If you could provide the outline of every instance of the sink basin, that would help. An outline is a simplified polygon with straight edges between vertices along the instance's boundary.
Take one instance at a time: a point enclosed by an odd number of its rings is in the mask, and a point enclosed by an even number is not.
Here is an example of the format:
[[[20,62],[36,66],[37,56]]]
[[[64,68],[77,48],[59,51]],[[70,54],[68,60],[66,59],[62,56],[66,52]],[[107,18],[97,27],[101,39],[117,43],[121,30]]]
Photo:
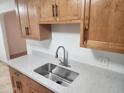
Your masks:
[[[76,78],[79,74],[76,72],[63,68],[54,64],[48,63],[34,70],[35,72],[55,82],[56,82],[56,83],[66,87],[70,85]]]

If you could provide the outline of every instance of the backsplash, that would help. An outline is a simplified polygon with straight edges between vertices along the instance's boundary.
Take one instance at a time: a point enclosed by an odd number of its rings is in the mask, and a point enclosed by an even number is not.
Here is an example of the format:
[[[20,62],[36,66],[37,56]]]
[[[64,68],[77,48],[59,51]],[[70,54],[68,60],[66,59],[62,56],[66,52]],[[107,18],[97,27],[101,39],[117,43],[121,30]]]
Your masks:
[[[55,52],[58,46],[62,45],[63,46],[68,50],[69,54],[69,59],[71,59],[84,63],[96,66],[107,69],[113,70],[119,72],[124,73],[124,55],[122,54],[112,53],[110,52],[100,51],[92,49],[81,48],[80,45],[80,25],[78,24],[68,24],[64,25],[52,25],[52,31],[53,31],[52,35],[52,39],[50,40],[39,41],[31,40],[27,40],[27,49],[29,54],[33,52],[31,51],[39,51],[47,53],[54,55],[55,55]],[[61,52],[60,55],[61,57]]]

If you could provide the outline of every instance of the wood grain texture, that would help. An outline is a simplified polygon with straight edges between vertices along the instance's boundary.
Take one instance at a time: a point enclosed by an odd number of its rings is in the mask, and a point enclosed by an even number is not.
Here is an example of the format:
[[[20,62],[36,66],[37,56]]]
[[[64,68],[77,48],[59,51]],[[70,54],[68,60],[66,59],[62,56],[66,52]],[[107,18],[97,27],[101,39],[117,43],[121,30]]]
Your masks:
[[[65,21],[56,21],[48,22],[44,22],[40,21],[40,24],[70,24],[81,23],[81,20],[67,20]]]
[[[53,38],[52,37],[52,32],[51,25],[49,24],[40,24],[40,28],[39,26],[40,32],[40,40],[45,40]]]
[[[26,76],[22,74],[14,69],[10,67],[9,68],[10,74],[13,87],[14,93],[55,93],[45,87],[39,84]],[[20,82],[21,85],[19,90],[17,83],[17,82]]]
[[[124,46],[123,48],[124,42],[124,10],[124,0],[90,0],[89,3],[86,3],[85,19],[85,27],[89,26],[88,27],[87,44],[87,46],[92,48],[104,50],[111,51],[115,52],[124,53]],[[90,18],[87,17],[87,7],[91,8],[89,12]],[[89,21],[88,23],[86,20],[89,19]],[[89,0],[85,0],[87,1]],[[89,5],[91,6],[88,6]]]
[[[39,22],[39,18],[40,20],[38,13],[37,4],[38,4],[37,0],[28,0],[28,7],[27,5],[28,9],[29,21],[31,33],[31,38],[34,39],[34,38],[39,40],[40,39],[40,35]]]
[[[100,41],[109,42],[109,34],[110,30],[108,29],[109,27],[108,22],[109,24],[109,21],[110,9],[108,4],[113,0],[91,0],[91,6],[90,10],[91,8],[90,13],[91,11],[90,16],[90,21],[89,26],[90,24],[89,31],[89,40],[93,40]]]
[[[51,37],[51,25],[46,24],[48,25],[40,25],[40,21],[38,20],[40,20],[40,16],[38,8],[38,5],[41,4],[37,1],[39,0],[28,0],[28,9],[29,19],[31,34],[32,32],[31,38],[37,40],[41,40],[50,39]]]
[[[40,17],[39,6],[40,2],[39,1],[41,0],[16,0],[17,8],[18,15],[17,15],[19,19],[21,28],[22,34],[23,37],[31,39],[40,40],[50,39],[51,37],[51,25],[40,25]],[[47,27],[49,28],[46,28]],[[28,31],[30,32],[27,32]]]
[[[28,38],[30,38],[31,34],[31,32],[28,28],[30,26],[29,21],[28,10],[28,6],[27,8],[28,1],[26,0],[16,0],[17,11],[19,20],[20,21],[20,25],[22,33],[22,36]],[[26,30],[27,29],[27,32]],[[28,34],[28,35],[27,36],[27,34]]]
[[[30,79],[29,80],[30,92],[30,93],[34,92],[32,93],[54,93],[52,91],[41,85],[34,81]]]
[[[39,4],[38,3],[38,7],[40,15],[40,21],[44,21],[42,22],[46,21],[48,22],[51,21],[55,21],[55,17],[53,15],[53,5],[55,5],[55,0],[37,0]]]
[[[120,53],[124,53],[124,44],[119,43],[115,43],[105,42],[100,41],[88,40],[87,45],[88,48],[97,49],[105,51],[115,52]]]
[[[52,23],[56,24],[54,23],[58,24],[63,22],[62,21],[66,23],[71,22],[71,23],[76,21],[72,21],[74,20],[80,20],[81,18],[81,14],[82,0],[60,0],[62,1],[58,0],[47,0],[43,1],[45,0],[40,0],[39,4],[40,20],[43,25],[44,21],[46,23],[47,21],[47,25],[49,23],[50,25],[50,23],[54,24]]]
[[[14,93],[29,93],[29,87],[27,87],[28,85],[28,78],[15,70],[11,68],[8,70],[10,71],[10,75],[12,82]]]
[[[84,34],[85,36],[84,26],[85,28],[85,6],[86,8],[85,4],[86,6],[86,1],[84,0],[82,0],[81,10],[82,12],[81,13],[81,17],[80,30],[80,47],[85,47],[84,40],[85,42]]]
[[[57,9],[58,7],[57,12],[58,13],[57,16],[58,14],[57,19],[58,21],[73,20],[77,20],[81,18],[81,10],[82,0],[56,0],[57,6],[58,6]]]

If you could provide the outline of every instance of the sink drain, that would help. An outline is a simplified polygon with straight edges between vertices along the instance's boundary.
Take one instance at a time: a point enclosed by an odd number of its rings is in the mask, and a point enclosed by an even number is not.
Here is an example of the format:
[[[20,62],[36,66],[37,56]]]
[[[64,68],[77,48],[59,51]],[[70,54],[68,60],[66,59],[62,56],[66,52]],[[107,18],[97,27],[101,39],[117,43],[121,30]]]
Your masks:
[[[61,84],[62,84],[62,81],[56,81],[56,83]]]

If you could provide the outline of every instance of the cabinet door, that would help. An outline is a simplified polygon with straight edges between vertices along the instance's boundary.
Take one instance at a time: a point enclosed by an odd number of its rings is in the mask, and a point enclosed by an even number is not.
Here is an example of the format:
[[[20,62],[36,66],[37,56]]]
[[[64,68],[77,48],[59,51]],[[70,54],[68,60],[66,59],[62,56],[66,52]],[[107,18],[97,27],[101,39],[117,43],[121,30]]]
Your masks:
[[[34,81],[30,79],[30,83],[29,81],[30,86],[30,90],[31,92],[29,93],[53,93],[53,92],[41,85]]]
[[[19,73],[14,70],[10,68],[10,75],[13,88],[13,92],[16,93],[23,93],[23,92],[20,79],[20,73]]]
[[[90,13],[89,31],[88,41],[87,43],[88,47],[95,48],[99,49],[112,51],[119,52],[124,52],[124,17],[124,0],[86,0],[88,3],[85,4],[87,4],[89,3],[89,7],[90,7],[90,11],[86,8]],[[87,22],[88,15],[86,15],[85,19]],[[86,26],[88,25],[87,23]]]
[[[30,93],[30,92],[29,89],[30,91],[29,84],[29,78],[22,74],[20,76],[20,80],[23,93]]]
[[[13,76],[15,88],[15,93],[23,93],[22,86],[21,85],[21,81],[18,79],[20,78],[14,77]]]
[[[62,21],[60,20],[68,20],[66,21],[70,20],[68,21],[73,20],[77,20],[81,18],[81,10],[82,0],[57,0],[56,3],[57,3],[56,7],[57,15],[56,13],[58,20]]]
[[[110,32],[109,33],[109,37],[110,45],[109,45],[111,50],[113,51],[114,50],[118,52],[124,53],[124,0],[111,0],[108,2],[111,2],[110,11],[109,19],[110,17],[108,24],[109,24],[109,28],[108,28]]]
[[[53,92],[43,86],[39,85],[39,92],[42,93],[53,93]]]
[[[30,30],[32,34],[31,38],[34,39],[40,40],[40,33],[39,20],[39,15],[37,7],[38,3],[39,3],[38,0],[28,0],[28,12],[29,18],[30,22],[29,20],[30,26]]]
[[[39,0],[39,7],[38,5],[40,16],[40,21],[55,21],[55,9],[54,4],[55,6],[55,0]]]
[[[91,7],[90,10],[90,13],[85,13],[87,14],[85,18],[85,21],[87,22],[88,18],[87,20],[88,16],[90,16],[90,21],[88,25],[88,23],[84,23],[86,24],[85,25],[87,28],[89,24],[89,34],[88,39],[88,40],[87,44],[88,42],[88,47],[97,48],[101,48],[105,49],[104,48],[108,49],[109,45],[109,38],[110,30],[108,29],[109,27],[109,21],[110,17],[108,16],[112,16],[110,14],[110,5],[112,0],[86,0],[87,4],[86,2],[87,5],[86,10],[87,8],[86,12],[89,11],[88,9],[90,9],[87,7]],[[91,6],[89,5],[90,3],[91,1]],[[91,15],[88,15],[89,14]]]
[[[18,15],[21,28],[23,38],[24,37],[29,37],[31,34],[29,27],[30,27],[29,24],[28,12],[27,3],[28,3],[27,0],[16,0],[17,10]]]
[[[29,85],[28,78],[27,77],[23,75],[11,68],[10,69],[10,74],[13,88],[14,93],[29,93]]]

